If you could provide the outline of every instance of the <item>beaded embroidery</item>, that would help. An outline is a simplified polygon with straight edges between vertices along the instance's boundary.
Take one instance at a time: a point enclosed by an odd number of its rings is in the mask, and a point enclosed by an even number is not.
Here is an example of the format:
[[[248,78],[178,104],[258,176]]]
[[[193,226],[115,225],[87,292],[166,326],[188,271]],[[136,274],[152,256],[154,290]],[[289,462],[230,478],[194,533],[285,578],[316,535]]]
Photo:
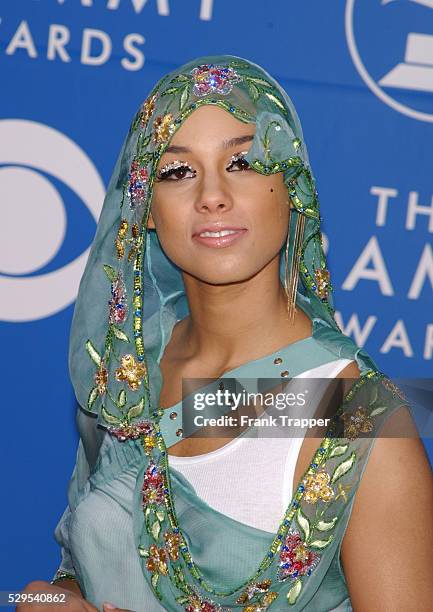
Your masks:
[[[194,68],[191,72],[193,77],[194,85],[193,91],[196,96],[201,97],[213,93],[225,95],[229,94],[233,88],[233,84],[242,80],[233,68],[225,66],[217,66],[213,64],[205,64]]]

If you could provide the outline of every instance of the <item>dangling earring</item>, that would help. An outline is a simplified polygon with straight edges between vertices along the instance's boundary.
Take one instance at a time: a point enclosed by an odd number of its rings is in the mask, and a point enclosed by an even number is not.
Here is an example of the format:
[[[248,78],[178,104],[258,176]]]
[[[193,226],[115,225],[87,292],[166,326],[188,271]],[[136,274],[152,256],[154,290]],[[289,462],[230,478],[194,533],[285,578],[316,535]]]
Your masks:
[[[289,200],[289,218],[288,229],[285,252],[285,290],[287,297],[287,308],[289,323],[293,324],[296,311],[296,299],[299,274],[300,255],[300,250],[304,233],[305,221],[304,215],[297,213],[291,260],[290,265],[290,274],[289,271],[289,265],[288,261],[289,257],[290,228],[291,226],[292,208]]]

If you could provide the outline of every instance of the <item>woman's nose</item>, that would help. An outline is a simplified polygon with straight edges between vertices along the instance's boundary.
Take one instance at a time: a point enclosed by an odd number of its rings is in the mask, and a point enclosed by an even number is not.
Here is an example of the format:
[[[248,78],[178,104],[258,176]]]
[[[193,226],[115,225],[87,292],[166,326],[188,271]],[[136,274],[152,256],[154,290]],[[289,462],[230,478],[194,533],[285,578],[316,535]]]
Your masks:
[[[205,212],[214,213],[223,212],[232,208],[233,202],[231,194],[225,187],[221,179],[214,179],[211,181],[207,181],[197,196],[196,203],[196,207],[199,212]]]

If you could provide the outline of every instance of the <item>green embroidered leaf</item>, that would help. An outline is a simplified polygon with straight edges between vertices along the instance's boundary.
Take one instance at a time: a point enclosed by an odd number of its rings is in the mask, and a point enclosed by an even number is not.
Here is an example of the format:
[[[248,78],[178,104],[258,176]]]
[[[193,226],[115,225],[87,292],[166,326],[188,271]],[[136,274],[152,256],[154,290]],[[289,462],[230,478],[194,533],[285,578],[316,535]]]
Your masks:
[[[182,605],[189,602],[190,598],[187,596],[181,595],[183,596],[180,596],[176,597],[176,602]]]
[[[119,424],[121,423],[121,419],[111,414],[106,410],[104,406],[102,406],[101,411],[101,413],[104,419],[107,423],[114,424]]]
[[[126,333],[116,327],[117,326],[112,325],[113,332],[116,338],[122,341],[129,342],[131,342],[130,341]]]
[[[295,604],[302,589],[302,579],[298,578],[287,594],[287,600],[289,605],[291,605]]]
[[[339,445],[333,448],[330,454],[329,455],[330,458],[340,456],[344,454],[347,450],[348,446],[348,444],[344,444],[346,445]]]
[[[374,404],[377,400],[378,398],[378,390],[376,386],[372,388],[372,394],[370,399],[369,404],[370,405]]]
[[[338,519],[338,517],[337,516],[332,519],[332,520],[327,522],[322,520],[318,522],[316,528],[320,531],[327,531],[333,528],[335,525]]]
[[[273,94],[272,94],[268,92],[264,92],[264,93],[267,97],[270,100],[283,111],[285,112],[285,110],[286,110],[282,101]]]
[[[190,80],[188,76],[181,74],[176,76],[172,79],[171,79],[170,83],[179,82],[179,81],[183,82],[188,81]]]
[[[351,469],[354,464],[356,457],[355,452],[352,452],[349,458],[338,465],[334,471],[331,480],[331,484],[333,484]]]
[[[148,506],[147,506],[144,515],[145,513],[145,517],[148,518],[150,514],[151,510],[152,509]]]
[[[271,90],[273,86],[270,83],[263,79],[256,77],[248,77],[248,81],[251,82],[251,81],[257,84],[267,88],[271,88]]]
[[[138,549],[139,555],[142,557],[149,557],[150,555],[149,551],[142,546],[139,546]]]
[[[87,403],[88,408],[91,409],[95,401],[98,396],[98,387],[96,386],[92,388],[92,389],[90,392]]]
[[[144,399],[142,398],[139,403],[134,405],[130,408],[129,409],[127,415],[128,420],[138,416],[143,412],[144,406]]]
[[[254,101],[257,101],[260,96],[260,92],[258,88],[252,82],[248,81],[248,88],[251,96]]]
[[[189,93],[189,86],[185,86],[183,90],[180,99],[179,106],[179,110],[182,111],[185,106],[188,99]]]
[[[307,540],[310,534],[310,523],[308,519],[302,512],[301,508],[299,507],[296,514],[296,520],[304,535],[304,539]]]
[[[159,521],[157,520],[156,519],[152,525],[151,530],[151,532],[153,537],[157,542],[161,527]]]
[[[381,414],[387,410],[389,408],[386,406],[378,406],[378,407],[371,411],[370,415],[368,416],[372,417],[377,416]]]
[[[95,364],[99,367],[100,367],[101,363],[101,357],[97,350],[95,348],[90,340],[89,339],[86,343],[86,348],[90,357]]]
[[[106,274],[110,281],[114,282],[117,278],[117,274],[116,270],[112,267],[104,264],[103,267]]]
[[[160,97],[173,94],[178,92],[180,88],[179,86],[174,86],[176,87],[170,87],[166,90],[160,94]]]
[[[125,390],[122,389],[119,393],[117,403],[118,407],[121,408],[126,404],[126,394]]]
[[[157,573],[153,573],[151,579],[151,583],[153,588],[156,589],[158,582],[159,578],[159,574]]]
[[[334,535],[330,535],[326,540],[315,540],[309,544],[309,546],[315,548],[319,549],[323,549],[329,545],[332,541],[334,539]]]
[[[159,521],[162,522],[164,519],[165,515],[163,510],[157,510],[156,513],[155,513]]]

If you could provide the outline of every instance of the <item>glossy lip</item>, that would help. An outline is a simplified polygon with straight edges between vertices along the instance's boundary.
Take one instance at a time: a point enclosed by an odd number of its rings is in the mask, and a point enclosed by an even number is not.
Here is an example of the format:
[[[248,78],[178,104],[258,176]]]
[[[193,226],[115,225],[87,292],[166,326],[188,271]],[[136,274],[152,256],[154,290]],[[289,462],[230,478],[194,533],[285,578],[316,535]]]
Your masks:
[[[246,234],[248,230],[246,228],[242,228],[218,224],[220,225],[203,226],[199,227],[192,237],[197,242],[205,246],[213,248],[223,248],[229,246]],[[199,234],[206,231],[215,232],[225,230],[233,230],[237,232],[235,233],[220,237],[201,237]]]

